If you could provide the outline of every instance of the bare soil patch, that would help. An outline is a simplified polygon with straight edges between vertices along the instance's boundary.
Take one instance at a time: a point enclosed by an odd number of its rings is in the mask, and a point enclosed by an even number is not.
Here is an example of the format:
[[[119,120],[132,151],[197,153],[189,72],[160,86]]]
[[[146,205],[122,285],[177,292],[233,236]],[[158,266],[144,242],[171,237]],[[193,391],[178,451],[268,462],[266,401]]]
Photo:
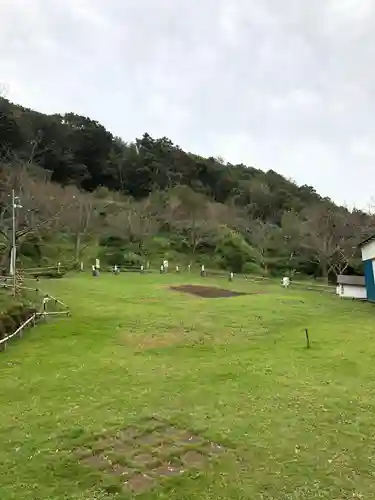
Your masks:
[[[193,446],[202,445],[204,441],[204,439],[199,436],[193,434],[189,432],[186,432],[182,431],[184,432],[179,432],[176,436],[177,442],[180,444],[187,446]]]
[[[129,467],[123,466],[119,464],[114,464],[112,469],[113,473],[113,474],[121,476],[126,478],[131,477],[133,477],[135,473],[135,470]]]
[[[172,442],[165,442],[158,446],[156,450],[157,455],[162,459],[168,458],[179,455],[181,451],[181,447]]]
[[[135,449],[131,442],[129,443],[118,440],[115,441],[113,445],[109,448],[118,454],[129,454],[136,450]]]
[[[116,446],[116,440],[112,438],[103,438],[105,439],[101,439],[94,443],[93,448],[94,451],[97,452],[111,448]]]
[[[98,436],[84,448],[80,447],[76,452],[77,457],[82,465],[101,472],[107,479],[111,479],[117,486],[120,482],[123,491],[135,495],[145,493],[167,479],[178,476],[189,470],[204,470],[212,458],[224,452],[225,448],[204,438],[204,437],[190,431],[173,425],[169,422],[153,417],[149,419],[140,420],[139,424],[123,429],[116,433]],[[90,455],[85,454],[90,448]]]
[[[163,440],[163,434],[157,431],[153,431],[151,432],[146,434],[138,438],[138,442],[142,445],[148,446],[151,447],[156,447],[161,444],[162,444]]]
[[[199,469],[203,468],[207,460],[207,457],[196,451],[189,451],[186,453],[181,457],[183,462],[187,468],[190,468]]]
[[[175,286],[170,288],[174,291],[190,294],[204,298],[226,298],[247,295],[246,293],[242,292],[238,292],[220,288],[214,287],[194,285],[184,285],[180,286]]]
[[[157,459],[150,454],[146,453],[141,453],[141,454],[133,456],[132,459],[133,464],[138,467],[148,467],[154,465],[157,460]]]
[[[166,477],[177,476],[181,474],[185,471],[182,465],[177,463],[176,464],[172,463],[167,463],[161,465],[152,471],[156,476],[162,477]]]
[[[155,483],[154,479],[146,475],[142,474],[137,474],[124,483],[124,487],[135,494],[140,494],[146,492],[150,490],[154,487]]]

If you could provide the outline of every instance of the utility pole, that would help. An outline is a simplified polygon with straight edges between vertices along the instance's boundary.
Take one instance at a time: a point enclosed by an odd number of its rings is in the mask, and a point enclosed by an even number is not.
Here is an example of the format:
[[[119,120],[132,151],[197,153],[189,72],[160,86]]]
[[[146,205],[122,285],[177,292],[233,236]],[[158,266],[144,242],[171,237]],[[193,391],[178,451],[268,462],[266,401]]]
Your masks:
[[[15,196],[15,192],[13,188],[12,191],[12,242],[11,265],[11,270],[13,278],[13,295],[15,298],[16,294],[16,239],[16,211]]]
[[[15,197],[15,191],[16,190],[12,189],[12,246],[10,263],[11,263],[10,267],[11,267],[10,271],[13,278],[13,296],[16,297],[16,285],[17,281],[16,274],[16,208],[22,208],[19,202],[19,197]]]

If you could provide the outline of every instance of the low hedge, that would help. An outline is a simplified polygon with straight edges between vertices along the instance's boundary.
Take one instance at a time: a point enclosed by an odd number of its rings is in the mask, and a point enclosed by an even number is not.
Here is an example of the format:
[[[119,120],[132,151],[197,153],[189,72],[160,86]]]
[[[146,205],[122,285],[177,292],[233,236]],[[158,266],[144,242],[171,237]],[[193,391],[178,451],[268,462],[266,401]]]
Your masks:
[[[11,334],[36,312],[35,308],[33,308],[27,305],[17,304],[0,313],[0,339],[5,337]]]
[[[29,277],[40,278],[47,278],[51,279],[62,278],[65,274],[64,270],[59,272],[56,270],[44,270],[46,271],[41,270],[41,271],[30,272],[28,273]]]

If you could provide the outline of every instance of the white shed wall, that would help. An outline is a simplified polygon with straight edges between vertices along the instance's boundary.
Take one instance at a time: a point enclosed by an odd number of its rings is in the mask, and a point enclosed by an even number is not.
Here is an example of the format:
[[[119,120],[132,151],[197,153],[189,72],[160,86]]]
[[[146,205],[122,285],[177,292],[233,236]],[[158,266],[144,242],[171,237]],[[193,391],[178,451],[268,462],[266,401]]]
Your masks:
[[[367,291],[365,287],[364,286],[344,285],[340,285],[340,289],[339,294],[341,297],[348,298],[363,299],[367,299]]]
[[[370,260],[371,259],[375,259],[375,240],[373,240],[368,243],[363,245],[361,249],[362,257],[362,261]]]

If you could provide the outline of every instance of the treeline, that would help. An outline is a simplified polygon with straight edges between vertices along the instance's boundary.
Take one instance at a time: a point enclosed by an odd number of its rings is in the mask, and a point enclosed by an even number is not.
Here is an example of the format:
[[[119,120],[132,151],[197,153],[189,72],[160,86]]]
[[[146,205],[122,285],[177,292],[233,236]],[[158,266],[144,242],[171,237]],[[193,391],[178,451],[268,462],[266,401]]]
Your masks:
[[[46,115],[15,105],[4,99],[0,99],[0,156],[2,172],[0,200],[1,213],[6,214],[9,186],[16,186],[31,206],[26,219],[20,218],[23,246],[40,244],[41,238],[50,239],[53,227],[73,245],[75,258],[80,259],[84,250],[97,242],[105,259],[119,265],[125,260],[141,260],[152,254],[170,253],[176,256],[184,255],[193,260],[207,260],[209,264],[237,271],[282,273],[294,271],[325,276],[349,270],[360,273],[361,267],[357,246],[362,236],[372,231],[373,221],[369,214],[336,206],[330,199],[320,197],[311,186],[299,186],[273,171],[266,172],[250,167],[225,163],[219,158],[204,158],[184,151],[167,138],[155,139],[147,134],[131,143],[126,143],[114,136],[96,121],[70,113],[65,115]],[[3,214],[2,253],[5,263],[9,250],[8,231]],[[33,194],[32,200],[25,187]]]
[[[65,185],[72,184],[90,192],[101,186],[140,199],[157,190],[163,191],[178,185],[185,185],[219,203],[231,202],[238,206],[247,206],[253,215],[273,223],[280,223],[284,210],[298,211],[322,199],[311,186],[299,187],[272,170],[267,172],[243,165],[224,164],[220,159],[201,157],[184,151],[167,138],[155,139],[147,134],[131,143],[126,143],[106,130],[101,124],[88,118],[72,114],[47,116],[12,104],[3,98],[0,102],[0,130],[2,158],[35,164],[50,172],[52,181]]]

